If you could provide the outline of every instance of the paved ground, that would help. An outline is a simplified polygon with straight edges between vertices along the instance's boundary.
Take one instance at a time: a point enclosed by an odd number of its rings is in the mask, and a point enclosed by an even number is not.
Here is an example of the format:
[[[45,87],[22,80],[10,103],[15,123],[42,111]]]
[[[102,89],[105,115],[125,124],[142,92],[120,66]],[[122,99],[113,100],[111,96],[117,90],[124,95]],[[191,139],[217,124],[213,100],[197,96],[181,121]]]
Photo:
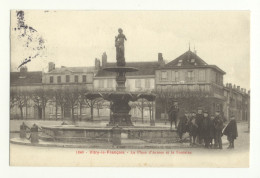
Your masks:
[[[138,149],[134,148],[124,149],[115,149],[111,148],[105,149],[97,148],[68,148],[46,147],[25,146],[25,145],[10,144],[10,165],[45,166],[92,166],[96,165],[103,166],[164,166],[187,167],[248,167],[249,161],[249,134],[247,131],[247,123],[238,123],[238,131],[239,136],[235,143],[235,149],[232,150],[226,149],[227,145],[225,145],[223,150],[208,149],[202,148],[195,148],[185,147],[179,143],[181,145],[168,149]],[[222,141],[226,140],[225,135]],[[170,155],[166,154],[170,153]]]

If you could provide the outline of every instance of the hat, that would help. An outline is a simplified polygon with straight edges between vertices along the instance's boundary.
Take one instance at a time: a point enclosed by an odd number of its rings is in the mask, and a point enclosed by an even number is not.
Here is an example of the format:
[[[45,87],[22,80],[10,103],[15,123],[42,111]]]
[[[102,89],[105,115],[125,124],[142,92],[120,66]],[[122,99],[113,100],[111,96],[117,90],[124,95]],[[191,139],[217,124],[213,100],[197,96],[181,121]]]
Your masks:
[[[184,113],[186,114],[189,113],[186,109]]]
[[[235,117],[235,115],[231,115],[231,119],[233,117]]]
[[[210,116],[212,117],[216,117],[212,114]]]
[[[192,110],[192,113],[196,113],[196,111],[194,110]]]
[[[203,112],[208,114],[208,111],[207,110],[203,110],[205,111]]]
[[[216,112],[220,112],[220,110],[216,110]]]

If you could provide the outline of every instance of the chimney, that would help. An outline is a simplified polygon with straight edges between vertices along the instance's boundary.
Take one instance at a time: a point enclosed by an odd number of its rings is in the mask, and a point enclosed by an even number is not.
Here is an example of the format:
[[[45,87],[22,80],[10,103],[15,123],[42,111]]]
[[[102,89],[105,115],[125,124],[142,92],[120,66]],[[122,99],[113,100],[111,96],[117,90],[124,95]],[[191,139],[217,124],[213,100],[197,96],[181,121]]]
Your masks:
[[[96,58],[95,59],[95,69],[98,70],[100,69],[100,60]]]
[[[234,83],[233,88],[236,89],[236,85]]]
[[[232,84],[230,83],[229,83],[229,88],[233,89],[232,88]]]
[[[229,84],[227,82],[226,85],[227,89],[229,86]]]
[[[237,86],[237,90],[240,91],[240,86]]]
[[[28,70],[26,66],[22,66],[21,68],[20,66],[20,73],[23,75],[25,75]]]
[[[55,69],[55,64],[53,62],[49,62],[48,65],[48,72],[50,72]]]
[[[165,64],[162,53],[158,53],[158,63],[161,65],[159,66],[163,66]]]
[[[105,51],[102,55],[102,67],[105,67],[107,63],[107,55]]]

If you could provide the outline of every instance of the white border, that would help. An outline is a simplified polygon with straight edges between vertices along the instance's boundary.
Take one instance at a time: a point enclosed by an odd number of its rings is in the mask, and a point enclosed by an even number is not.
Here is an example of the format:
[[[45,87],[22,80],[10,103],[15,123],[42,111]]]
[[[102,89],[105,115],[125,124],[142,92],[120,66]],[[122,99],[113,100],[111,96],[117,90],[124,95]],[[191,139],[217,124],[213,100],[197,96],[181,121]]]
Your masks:
[[[160,0],[156,1],[146,0],[141,1],[135,0],[128,1],[120,0],[112,0],[108,1],[102,0],[76,0],[70,1],[60,0],[10,0],[8,1],[1,1],[0,8],[0,27],[1,63],[0,68],[1,84],[0,111],[1,109],[0,130],[0,155],[1,177],[52,177],[102,177],[112,177],[110,178],[122,177],[126,178],[131,177],[195,177],[238,177],[260,177],[259,165],[260,151],[260,144],[259,140],[260,122],[258,121],[260,118],[260,95],[258,91],[260,91],[259,77],[260,77],[259,67],[260,61],[259,49],[260,39],[260,0],[217,0],[213,1],[203,0],[170,0],[164,1]],[[250,10],[251,12],[251,132],[250,169],[191,169],[149,168],[60,168],[31,168],[9,167],[9,108],[8,99],[9,101],[9,81],[10,71],[9,66],[10,62],[9,51],[9,37],[10,9],[49,9],[100,10]]]

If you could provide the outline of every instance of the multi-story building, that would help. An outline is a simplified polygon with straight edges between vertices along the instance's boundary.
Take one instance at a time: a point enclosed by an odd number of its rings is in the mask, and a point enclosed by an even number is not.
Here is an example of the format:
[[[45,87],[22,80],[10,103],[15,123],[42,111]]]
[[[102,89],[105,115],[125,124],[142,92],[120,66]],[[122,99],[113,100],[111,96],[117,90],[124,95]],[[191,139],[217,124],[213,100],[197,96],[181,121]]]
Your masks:
[[[170,62],[161,67],[156,70],[156,74],[155,82],[157,95],[156,106],[156,119],[164,118],[167,113],[167,109],[169,105],[170,100],[177,100],[181,109],[180,113],[185,110],[189,110],[197,109],[197,107],[202,107],[212,113],[213,113],[217,110],[223,111],[223,104],[225,100],[223,87],[223,75],[225,75],[225,72],[215,65],[209,65],[194,52],[189,50],[183,54]]]
[[[59,90],[63,91],[65,90],[69,90],[73,92],[73,90],[78,90],[74,92],[86,91],[85,92],[94,90],[93,89],[93,78],[97,71],[94,67],[68,67],[62,66],[59,68],[55,68],[55,64],[52,62],[50,62],[48,68],[48,72],[44,73],[42,79],[43,87],[46,89]],[[49,102],[46,108],[47,117],[53,119],[51,118],[56,118],[56,114],[58,118],[62,117],[67,118],[71,118],[73,113],[75,118],[79,117],[79,114],[81,119],[87,117],[88,113],[90,112],[89,109],[86,104],[83,104],[79,110],[79,106],[75,103],[74,110],[72,114],[71,107],[68,103],[68,101],[64,106],[64,108],[58,107],[56,110],[55,102],[51,100],[49,100]]]
[[[68,67],[62,66],[59,68],[55,68],[55,64],[52,62],[50,62],[48,72],[44,73],[43,72],[42,82],[46,87],[55,88],[59,88],[65,86],[71,86],[71,87],[75,86],[79,87],[84,88],[87,90],[93,90],[93,78],[96,72],[95,68],[93,67]]]
[[[250,91],[247,92],[246,89],[242,88],[240,88],[240,86],[232,85],[231,83],[227,83],[225,87],[224,88],[224,95],[226,99],[226,100],[224,104],[224,116],[228,119],[229,119],[231,115],[235,115],[235,117],[237,120],[244,121],[248,121],[250,117]]]

